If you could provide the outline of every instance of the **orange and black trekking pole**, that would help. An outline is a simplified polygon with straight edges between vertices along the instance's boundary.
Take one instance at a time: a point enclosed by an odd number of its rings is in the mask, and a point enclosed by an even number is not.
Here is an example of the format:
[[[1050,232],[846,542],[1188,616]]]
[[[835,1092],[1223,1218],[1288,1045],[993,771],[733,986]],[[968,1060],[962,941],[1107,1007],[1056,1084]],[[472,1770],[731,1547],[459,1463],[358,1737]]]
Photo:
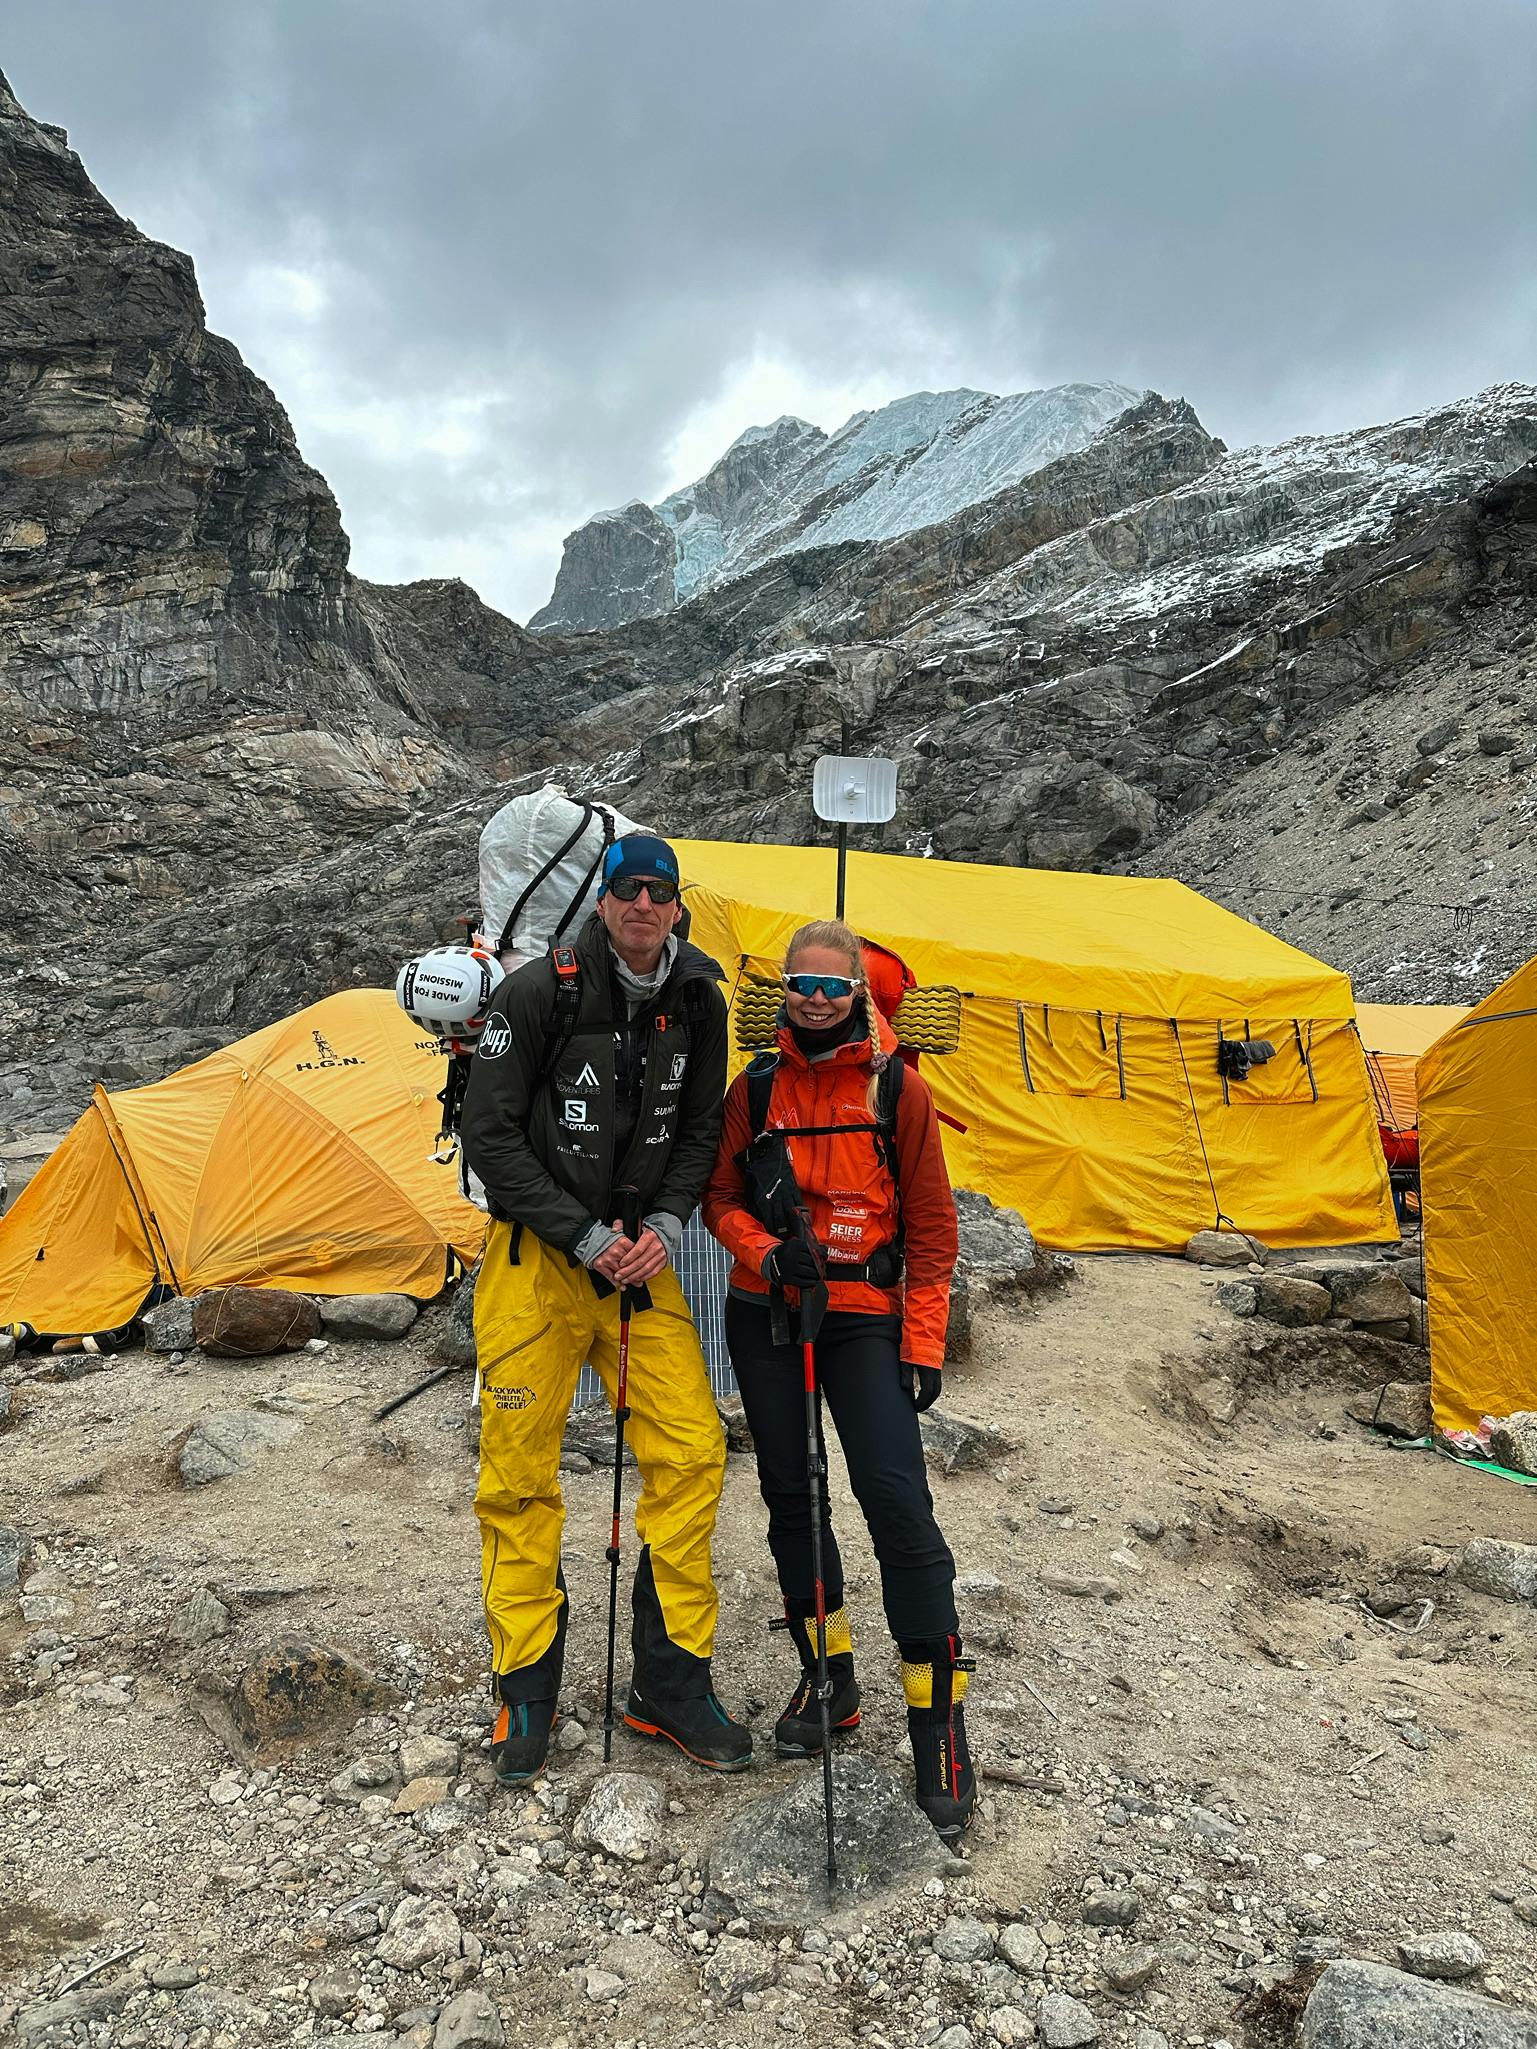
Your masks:
[[[822,1551],[822,1500],[828,1472],[821,1439],[814,1343],[828,1305],[828,1291],[819,1248],[803,1211],[798,1218],[799,1235],[817,1259],[818,1279],[814,1286],[799,1289],[799,1317],[807,1439],[807,1470],[810,1513],[816,1637],[816,1693],[819,1709],[822,1751],[827,1880],[830,1889],[836,1882],[835,1821],[831,1735],[829,1706],[832,1690],[827,1658],[827,1614]]]
[[[635,1293],[629,1286],[620,1290],[613,1494],[610,1541],[606,1553],[609,1566],[609,1599],[603,1752],[605,1764],[610,1761],[614,1725],[614,1676],[625,1425],[629,1417],[628,1394],[629,1344]],[[621,1230],[632,1246],[640,1234],[639,1199],[635,1189],[618,1190]]]

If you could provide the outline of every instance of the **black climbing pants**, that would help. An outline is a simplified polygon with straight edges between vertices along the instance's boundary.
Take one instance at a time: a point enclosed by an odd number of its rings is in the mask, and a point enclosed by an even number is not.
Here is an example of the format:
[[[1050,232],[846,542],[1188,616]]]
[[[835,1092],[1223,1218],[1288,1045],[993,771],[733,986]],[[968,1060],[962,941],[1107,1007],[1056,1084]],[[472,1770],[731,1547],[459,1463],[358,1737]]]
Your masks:
[[[927,1480],[917,1414],[899,1379],[899,1317],[830,1310],[815,1343],[817,1379],[838,1434],[854,1493],[864,1514],[881,1572],[884,1613],[893,1638],[903,1642],[947,1637],[958,1630],[953,1590],[954,1560],[936,1521]],[[769,1512],[769,1543],[783,1593],[793,1613],[811,1614],[814,1600],[802,1351],[799,1341],[774,1345],[768,1306],[730,1296],[726,1305],[726,1334],[756,1452],[761,1491]],[[831,1614],[844,1603],[843,1571],[824,1487],[822,1544],[826,1606]]]

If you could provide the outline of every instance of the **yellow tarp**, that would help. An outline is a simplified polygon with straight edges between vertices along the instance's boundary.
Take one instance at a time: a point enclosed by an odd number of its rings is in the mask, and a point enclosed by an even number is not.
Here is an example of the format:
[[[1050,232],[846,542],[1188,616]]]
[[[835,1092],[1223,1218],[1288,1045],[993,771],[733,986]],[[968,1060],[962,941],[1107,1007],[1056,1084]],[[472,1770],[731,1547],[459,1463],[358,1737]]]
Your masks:
[[[968,1128],[944,1133],[952,1180],[1021,1210],[1051,1246],[1174,1248],[1221,1216],[1279,1246],[1386,1240],[1397,1234],[1348,978],[1174,882],[850,854],[846,912],[858,930],[901,954],[922,984],[953,984],[964,992],[962,1042],[958,1053],[922,1062],[941,1108]],[[677,844],[697,941],[726,965],[728,992],[743,975],[777,973],[787,938],[805,919],[832,914],[836,858],[830,849],[681,841]],[[1271,1039],[1277,1056],[1225,1091],[1215,1063],[1218,1034]]]
[[[1475,1428],[1481,1418],[1537,1408],[1537,1079],[1537,962],[1536,958],[1506,981],[1433,1046],[1419,1061],[1421,1179],[1435,1424],[1442,1429]]]
[[[1357,1019],[1378,1106],[1379,1121],[1399,1131],[1414,1131],[1418,1123],[1416,1073],[1418,1057],[1468,1014],[1466,1005],[1360,1004]]]
[[[428,1160],[438,1126],[444,1058],[383,990],[358,990],[332,996],[151,1086],[109,1094],[98,1087],[92,1105],[0,1221],[0,1322],[23,1319],[45,1330],[74,1332],[112,1327],[132,1316],[157,1278],[188,1294],[219,1285],[281,1286],[322,1293],[397,1291],[429,1298],[446,1279],[449,1251],[473,1259],[486,1219],[459,1196],[455,1170]]]

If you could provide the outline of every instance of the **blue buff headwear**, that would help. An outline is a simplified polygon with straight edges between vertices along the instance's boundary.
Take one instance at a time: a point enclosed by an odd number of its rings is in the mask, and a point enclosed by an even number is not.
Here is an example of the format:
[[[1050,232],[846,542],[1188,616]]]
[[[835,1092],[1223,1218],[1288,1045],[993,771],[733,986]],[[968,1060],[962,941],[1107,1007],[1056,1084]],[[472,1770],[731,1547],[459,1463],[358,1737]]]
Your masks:
[[[673,849],[665,840],[651,834],[633,833],[616,839],[605,852],[598,895],[604,896],[613,882],[623,877],[660,878],[677,884],[680,880],[679,865]]]

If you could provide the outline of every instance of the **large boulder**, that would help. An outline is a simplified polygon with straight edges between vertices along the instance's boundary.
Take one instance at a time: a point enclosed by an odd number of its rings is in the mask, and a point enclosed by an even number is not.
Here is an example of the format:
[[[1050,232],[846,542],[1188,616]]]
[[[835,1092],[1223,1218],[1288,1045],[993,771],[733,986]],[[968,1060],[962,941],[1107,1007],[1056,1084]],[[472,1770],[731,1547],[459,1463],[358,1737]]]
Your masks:
[[[1277,1273],[1256,1277],[1253,1284],[1255,1300],[1254,1313],[1264,1319],[1286,1327],[1304,1327],[1322,1323],[1331,1310],[1331,1295],[1328,1289],[1314,1282],[1292,1275]]]
[[[141,1320],[147,1349],[157,1354],[191,1350],[196,1341],[194,1327],[195,1298],[177,1296],[162,1301],[145,1312]]]
[[[258,1755],[351,1726],[361,1714],[386,1706],[395,1696],[390,1688],[339,1649],[291,1637],[269,1646],[240,1673],[228,1697],[229,1716],[237,1733]]]
[[[453,1294],[445,1327],[433,1346],[431,1358],[433,1366],[467,1370],[473,1369],[477,1362],[474,1326],[475,1285],[480,1269],[478,1258],[473,1268],[460,1280]]]
[[[1537,1476],[1537,1411],[1518,1411],[1496,1423],[1490,1436],[1490,1454],[1495,1461],[1517,1472]]]
[[[1187,1242],[1184,1257],[1197,1264],[1229,1268],[1246,1268],[1252,1263],[1264,1260],[1264,1250],[1243,1234],[1229,1230],[1210,1229],[1198,1232]]]
[[[211,1412],[198,1419],[173,1447],[182,1486],[191,1489],[232,1477],[297,1438],[304,1426],[296,1419],[259,1410],[237,1409]]]
[[[772,1927],[805,1927],[821,1921],[827,1910],[822,1773],[804,1772],[728,1817],[708,1852],[710,1889],[750,1919]],[[910,1785],[865,1756],[839,1757],[834,1766],[834,1810],[839,1904],[847,1905],[915,1879],[958,1868],[912,1800]]]
[[[321,1299],[318,1305],[321,1326],[330,1337],[393,1339],[403,1336],[415,1322],[420,1308],[412,1297],[398,1293],[374,1293]]]
[[[1302,2018],[1299,2049],[1537,2049],[1537,2011],[1500,2006],[1487,1999],[1404,1973],[1383,1964],[1359,1960],[1330,1963],[1312,1992]]]
[[[1459,1570],[1463,1583],[1473,1589],[1501,1599],[1523,1601],[1537,1600],[1537,1546],[1513,1541],[1475,1536],[1463,1549]]]
[[[228,1288],[208,1291],[196,1300],[192,1321],[195,1342],[211,1356],[237,1358],[265,1356],[302,1347],[320,1333],[320,1315],[315,1303],[308,1297],[287,1290]]]
[[[1417,1440],[1429,1434],[1434,1423],[1430,1382],[1390,1381],[1353,1396],[1346,1405],[1346,1413],[1353,1419],[1394,1437],[1407,1440]]]
[[[1358,1273],[1348,1272],[1337,1275],[1331,1284],[1332,1312],[1359,1325],[1369,1327],[1407,1322],[1411,1316],[1414,1299],[1398,1275],[1385,1266],[1375,1266]]]

